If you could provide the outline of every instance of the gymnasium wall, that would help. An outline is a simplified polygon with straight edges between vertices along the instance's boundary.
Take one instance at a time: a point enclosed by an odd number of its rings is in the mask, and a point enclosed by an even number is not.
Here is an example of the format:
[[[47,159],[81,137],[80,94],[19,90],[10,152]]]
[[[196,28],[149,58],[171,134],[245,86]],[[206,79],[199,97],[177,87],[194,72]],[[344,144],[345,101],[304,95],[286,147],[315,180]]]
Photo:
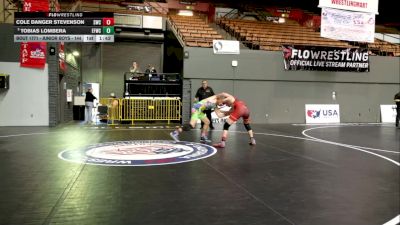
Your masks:
[[[10,89],[0,89],[0,126],[49,126],[49,104],[48,81],[48,67],[47,63],[43,70],[19,67],[19,62],[0,62],[0,73],[9,74],[10,76]]]
[[[72,120],[72,103],[66,103],[66,89],[72,89],[74,96],[79,94],[78,89],[81,82],[80,66],[79,57],[76,59],[70,54],[72,50],[80,50],[80,44],[70,43],[65,43],[66,63],[66,73],[59,72],[58,49],[57,43],[47,43],[48,48],[53,47],[57,50],[54,55],[46,54],[47,62],[45,69],[37,69],[20,67],[19,63],[20,49],[20,43],[14,43],[13,38],[13,28],[12,24],[0,24],[0,42],[1,46],[0,57],[0,73],[10,74],[10,90],[0,90],[0,126],[54,126],[63,122],[67,122]]]
[[[101,44],[99,43],[93,44],[95,43],[84,43],[86,44],[82,44],[82,81],[85,83],[98,83],[102,80],[101,49]]]
[[[0,43],[1,47],[0,54],[0,73],[6,74],[10,74],[10,89],[0,89],[0,126],[49,126],[49,108],[48,79],[48,65],[47,63],[44,69],[33,69],[20,67],[19,63],[20,47],[20,43],[13,43],[13,24],[0,24]]]
[[[13,34],[14,33],[13,28],[13,24],[0,24],[0,47],[1,45],[0,54],[0,62],[19,62],[20,48],[20,43],[14,43],[14,39]]]
[[[240,55],[214,55],[211,48],[185,48],[184,51],[190,56],[184,59],[184,77],[192,82],[192,98],[201,84],[201,80],[206,79],[216,92],[228,92],[246,101],[251,110],[252,121],[256,123],[305,123],[304,104],[340,104],[341,122],[380,122],[379,104],[393,104],[393,97],[400,89],[400,65],[398,57],[370,56],[370,73],[312,71],[284,71],[283,66],[283,58],[282,53],[256,50],[241,50]],[[233,59],[238,61],[238,67],[230,66]],[[336,101],[332,97],[332,91],[336,91]]]
[[[118,42],[110,44],[104,44],[102,47],[102,70],[103,74],[101,95],[105,97],[113,92],[120,97],[123,95],[124,73],[128,71],[133,61],[137,61],[142,72],[146,71],[147,64],[151,64],[155,66],[157,72],[161,72],[161,61],[162,45],[160,44],[147,43],[129,42]]]

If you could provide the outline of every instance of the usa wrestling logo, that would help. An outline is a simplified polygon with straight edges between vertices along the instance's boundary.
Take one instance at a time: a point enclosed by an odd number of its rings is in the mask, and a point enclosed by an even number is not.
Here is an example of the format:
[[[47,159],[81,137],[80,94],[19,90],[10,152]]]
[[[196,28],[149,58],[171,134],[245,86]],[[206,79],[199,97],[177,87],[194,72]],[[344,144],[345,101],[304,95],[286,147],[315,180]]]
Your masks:
[[[209,157],[216,153],[216,149],[208,145],[190,142],[179,141],[179,142],[164,140],[142,140],[138,141],[127,141],[109,142],[92,145],[76,150],[65,150],[59,153],[59,158],[70,162],[96,165],[111,166],[149,166],[175,164],[193,161]]]
[[[320,117],[321,110],[307,110],[307,116],[312,118],[316,118]]]

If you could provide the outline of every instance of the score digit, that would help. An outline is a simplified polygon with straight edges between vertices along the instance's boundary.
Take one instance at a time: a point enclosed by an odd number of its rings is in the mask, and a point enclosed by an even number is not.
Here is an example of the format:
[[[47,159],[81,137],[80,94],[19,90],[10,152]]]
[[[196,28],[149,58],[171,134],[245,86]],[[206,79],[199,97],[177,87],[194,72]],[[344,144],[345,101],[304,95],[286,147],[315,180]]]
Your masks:
[[[113,26],[114,24],[114,18],[103,18],[103,26]]]
[[[114,27],[103,27],[103,31],[102,34],[114,34]]]

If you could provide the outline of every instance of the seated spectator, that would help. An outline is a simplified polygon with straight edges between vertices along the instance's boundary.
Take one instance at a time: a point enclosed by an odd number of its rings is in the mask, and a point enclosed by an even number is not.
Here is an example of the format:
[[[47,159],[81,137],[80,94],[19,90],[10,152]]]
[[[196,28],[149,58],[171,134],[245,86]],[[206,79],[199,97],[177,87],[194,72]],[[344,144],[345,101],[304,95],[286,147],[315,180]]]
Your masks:
[[[154,66],[151,66],[149,63],[148,66],[145,72],[146,76],[148,74],[153,74],[158,72],[156,71]]]
[[[137,80],[140,75],[138,74],[141,73],[140,70],[138,63],[135,60],[132,64],[132,65],[129,70],[131,74],[131,77],[127,79],[133,80]]]
[[[149,80],[160,80],[160,78],[159,78],[156,70],[154,66],[152,66],[149,64],[145,72],[145,74],[149,76]]]
[[[139,66],[135,60],[132,64],[132,66],[131,66],[129,71],[132,73],[139,73],[140,71]]]

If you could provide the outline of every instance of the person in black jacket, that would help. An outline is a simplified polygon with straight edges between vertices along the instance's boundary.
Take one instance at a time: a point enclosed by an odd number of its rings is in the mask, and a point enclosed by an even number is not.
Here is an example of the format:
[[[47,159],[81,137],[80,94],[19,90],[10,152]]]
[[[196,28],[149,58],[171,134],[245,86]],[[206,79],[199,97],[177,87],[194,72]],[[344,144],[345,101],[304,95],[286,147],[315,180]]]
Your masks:
[[[396,111],[397,115],[396,116],[396,127],[399,127],[400,115],[400,92],[399,92],[394,96],[394,100],[396,103]]]
[[[92,113],[94,105],[93,101],[95,100],[93,99],[97,99],[92,93],[92,88],[88,88],[88,91],[86,92],[85,101],[85,110],[86,108],[85,117],[85,122],[87,123],[91,123],[92,121]]]
[[[203,80],[202,83],[202,87],[200,87],[197,91],[195,96],[196,100],[196,101],[200,101],[204,99],[208,98],[214,95],[215,95],[213,90],[212,88],[208,86],[208,82],[207,80]],[[214,129],[211,116],[212,110],[204,110],[204,112],[207,116],[210,122],[210,126],[209,124],[210,129]],[[201,124],[201,128],[202,130],[204,124],[202,121]]]

